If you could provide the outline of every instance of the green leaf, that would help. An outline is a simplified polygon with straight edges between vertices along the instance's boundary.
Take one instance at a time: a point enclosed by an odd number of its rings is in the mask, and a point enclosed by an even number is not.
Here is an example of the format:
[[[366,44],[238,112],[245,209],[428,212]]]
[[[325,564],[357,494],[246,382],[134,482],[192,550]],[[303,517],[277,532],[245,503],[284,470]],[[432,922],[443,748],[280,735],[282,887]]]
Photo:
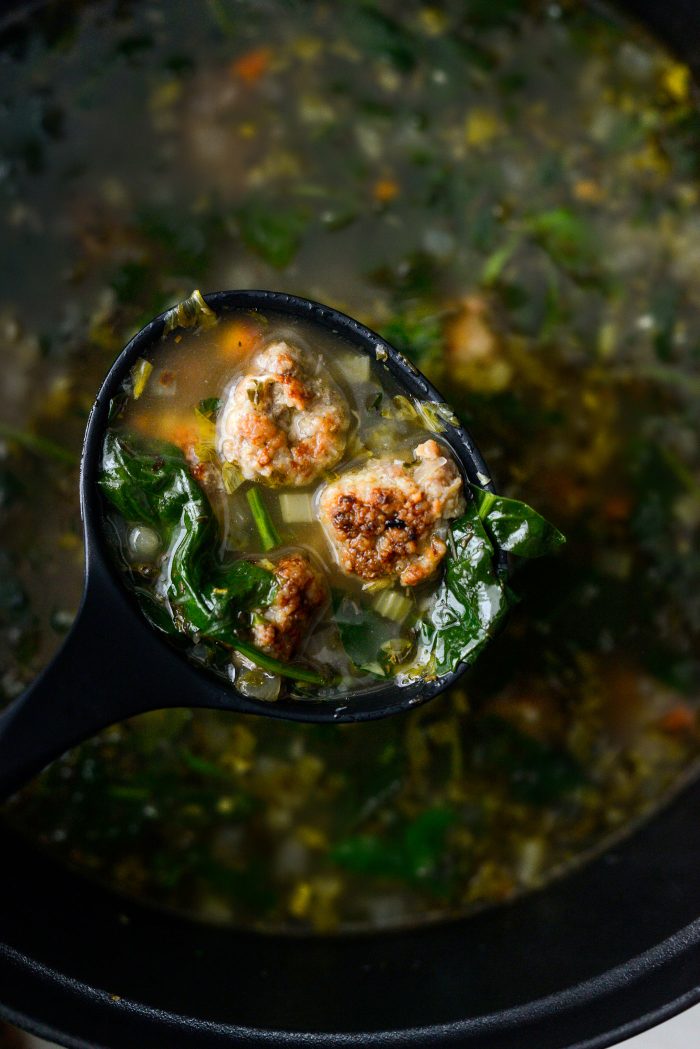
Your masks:
[[[531,215],[526,221],[525,226],[527,230],[549,255],[557,265],[579,277],[591,276],[598,260],[598,253],[590,227],[575,213],[565,208],[556,208]]]
[[[338,628],[343,646],[350,660],[357,668],[364,669],[381,664],[381,646],[396,637],[397,629],[396,624],[384,618],[369,608],[361,606],[351,598],[339,591],[333,591],[334,618]]]
[[[306,208],[286,206],[278,202],[252,198],[238,211],[237,216],[242,239],[247,246],[272,266],[279,269],[285,268],[295,256],[300,246],[303,235],[308,225],[309,217]]]
[[[417,47],[410,30],[398,19],[393,18],[366,1],[362,3],[349,5],[344,23],[345,32],[354,45],[365,54],[385,58],[392,62],[399,71],[408,72],[415,67],[417,59]]]
[[[482,719],[477,727],[476,764],[486,769],[505,773],[510,783],[511,792],[514,797],[529,804],[539,805],[550,804],[585,784],[585,777],[579,765],[567,751],[544,743],[520,732],[505,720],[491,715]]]
[[[487,286],[494,284],[498,281],[505,267],[519,246],[520,242],[520,236],[512,236],[489,255],[484,264],[481,277],[482,283]]]
[[[493,545],[479,516],[477,504],[472,500],[469,504],[465,515],[453,524],[450,533],[444,578],[439,588],[428,618],[420,624],[421,639],[429,648],[438,674],[445,674],[455,669],[461,662],[473,663],[492,635],[503,618],[509,606],[509,596],[503,580],[499,577],[495,563]]]
[[[266,655],[238,636],[241,613],[269,606],[277,590],[274,574],[261,566],[241,558],[225,565],[215,561],[213,552],[221,546],[218,526],[207,497],[190,475],[184,455],[173,446],[110,430],[105,440],[100,487],[107,498],[128,523],[147,523],[155,526],[164,537],[169,553],[161,574],[160,585],[166,601],[160,603],[149,590],[135,588],[145,615],[155,628],[169,634],[179,633],[198,634],[244,654],[262,669],[304,683],[322,685],[331,683],[328,676],[312,668],[289,665]]]
[[[214,422],[221,408],[221,399],[217,397],[210,397],[201,400],[197,406],[200,413],[208,420]]]
[[[405,829],[403,837],[403,851],[405,865],[415,879],[421,879],[431,874],[436,866],[444,848],[446,835],[456,819],[456,813],[450,807],[435,807],[422,813]]]
[[[445,847],[447,833],[457,818],[455,811],[447,806],[437,806],[423,812],[413,820],[404,824],[398,830],[384,837],[374,834],[365,834],[352,836],[338,843],[331,851],[330,856],[339,866],[354,873],[403,881],[443,894],[446,887],[444,880],[436,875]]]
[[[340,842],[331,852],[331,858],[342,867],[355,873],[384,877],[402,878],[403,872],[401,853],[390,844],[373,835],[357,835]]]
[[[518,500],[495,495],[472,485],[473,494],[481,520],[484,521],[491,536],[503,550],[523,557],[534,558],[554,554],[566,541],[565,536],[553,525],[528,505]]]
[[[422,308],[408,308],[401,313],[396,315],[380,328],[379,332],[384,339],[415,362],[424,371],[436,371],[443,362],[445,350],[441,315],[433,311],[426,313]]]

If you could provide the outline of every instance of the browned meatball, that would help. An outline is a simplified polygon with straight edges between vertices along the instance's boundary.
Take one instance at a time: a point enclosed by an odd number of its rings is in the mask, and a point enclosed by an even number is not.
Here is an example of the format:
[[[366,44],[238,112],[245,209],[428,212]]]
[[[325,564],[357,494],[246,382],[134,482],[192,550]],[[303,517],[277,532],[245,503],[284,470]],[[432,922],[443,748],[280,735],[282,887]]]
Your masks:
[[[432,439],[415,448],[416,463],[407,464],[386,459],[372,460],[360,469],[345,474],[325,488],[320,498],[320,517],[343,571],[367,581],[395,577],[405,586],[412,586],[430,578],[447,551],[443,536],[448,520],[457,517],[465,509],[462,480],[456,465],[445,449]]]
[[[222,459],[236,463],[245,478],[269,485],[295,486],[308,484],[339,461],[344,452],[350,420],[348,408],[341,392],[328,378],[312,374],[310,362],[300,349],[280,340],[270,345],[253,359],[250,372],[242,376],[232,387],[222,410],[219,427],[219,449]]]
[[[277,659],[288,661],[301,649],[320,613],[329,600],[328,586],[322,574],[303,552],[292,552],[281,557],[274,566],[274,573],[278,586],[273,602],[256,618],[252,628],[253,640],[257,647]]]

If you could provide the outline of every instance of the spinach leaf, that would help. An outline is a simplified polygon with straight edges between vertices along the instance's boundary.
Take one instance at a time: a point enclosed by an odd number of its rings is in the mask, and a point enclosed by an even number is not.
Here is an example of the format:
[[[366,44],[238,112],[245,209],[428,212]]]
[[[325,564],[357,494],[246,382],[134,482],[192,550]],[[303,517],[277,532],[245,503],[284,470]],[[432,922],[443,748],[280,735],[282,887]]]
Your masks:
[[[566,540],[563,534],[536,511],[526,504],[518,500],[499,496],[472,485],[473,496],[476,503],[479,515],[493,539],[505,551],[529,558],[534,558],[554,554]]]
[[[284,206],[281,202],[252,198],[238,210],[237,215],[241,235],[245,244],[273,267],[283,269],[291,262],[298,250],[309,220],[306,208]]]
[[[182,452],[175,446],[164,442],[137,438],[109,431],[104,442],[102,470],[99,483],[103,492],[128,523],[144,523],[157,527],[174,525],[179,521],[184,505],[190,501],[204,517],[207,509],[203,493],[189,473]]]
[[[394,316],[380,328],[380,334],[391,344],[414,361],[424,371],[437,372],[444,360],[445,349],[442,331],[442,315],[436,311],[427,312],[414,308],[409,308]]]
[[[238,635],[241,614],[270,604],[277,587],[274,575],[263,567],[243,559],[224,564],[215,561],[212,551],[220,546],[218,526],[207,497],[191,476],[184,455],[175,446],[110,431],[105,440],[100,487],[107,498],[128,523],[147,523],[157,528],[168,548],[168,555],[160,580],[160,589],[166,600],[160,605],[151,592],[145,601],[143,589],[136,591],[147,619],[154,627],[168,633],[196,634],[242,653],[263,669],[297,681],[320,685],[327,683],[327,677],[314,669],[289,665],[266,655]],[[172,624],[168,626],[164,613],[170,616]]]
[[[538,805],[550,804],[585,784],[583,771],[573,757],[564,749],[547,744],[523,733],[503,719],[493,716],[486,716],[477,723],[476,730],[475,765],[488,771],[504,773],[508,779],[512,795],[517,799],[529,804]]]
[[[580,280],[592,278],[596,271],[599,257],[596,244],[590,227],[575,213],[565,208],[555,208],[532,215],[526,220],[525,227],[532,237],[547,253],[555,264]]]
[[[401,830],[385,837],[374,834],[354,835],[339,842],[330,853],[331,859],[345,869],[355,873],[399,880],[424,887],[436,894],[442,895],[449,887],[440,875],[439,866],[445,846],[447,833],[457,818],[454,810],[447,806],[436,806],[423,812],[413,820],[404,824]]]
[[[494,559],[494,548],[479,514],[477,503],[473,499],[468,505],[465,515],[452,525],[444,579],[438,591],[429,619],[423,620],[419,627],[421,641],[429,648],[437,674],[446,674],[462,662],[472,663],[487,643],[507,611],[510,599],[505,583],[499,576]]]
[[[343,646],[349,658],[356,667],[377,672],[377,666],[381,665],[380,650],[382,645],[397,636],[397,625],[379,615],[370,608],[362,607],[349,597],[335,590],[333,596],[334,618],[337,624]]]
[[[345,33],[355,46],[364,53],[389,60],[402,72],[408,72],[413,69],[417,61],[416,44],[411,33],[400,20],[391,17],[383,12],[373,3],[366,1],[350,6],[343,24]]]
[[[221,408],[221,399],[217,397],[210,397],[201,400],[198,405],[199,412],[210,422],[214,422]]]

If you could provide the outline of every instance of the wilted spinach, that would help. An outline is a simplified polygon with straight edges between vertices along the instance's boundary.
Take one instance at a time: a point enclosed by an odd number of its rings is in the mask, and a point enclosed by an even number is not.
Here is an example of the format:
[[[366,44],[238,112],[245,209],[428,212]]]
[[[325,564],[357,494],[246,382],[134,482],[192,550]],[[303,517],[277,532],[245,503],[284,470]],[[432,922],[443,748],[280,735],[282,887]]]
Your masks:
[[[447,835],[457,818],[456,812],[448,806],[437,806],[423,812],[386,837],[370,834],[355,835],[338,842],[331,852],[331,859],[340,866],[354,873],[397,880],[420,886],[439,896],[449,891],[449,881],[440,870],[440,863],[446,844]]]
[[[497,570],[494,547],[479,516],[477,502],[471,501],[464,516],[452,525],[444,578],[439,588],[430,615],[420,623],[421,640],[429,648],[436,672],[441,675],[452,671],[462,662],[472,663],[486,644],[507,611],[509,600],[505,582]]]
[[[566,540],[563,534],[535,510],[521,501],[496,495],[472,485],[473,495],[480,518],[484,523],[489,533],[502,550],[530,559],[555,553]]]
[[[153,626],[169,634],[180,633],[203,636],[231,647],[251,658],[258,666],[277,674],[313,684],[323,684],[324,677],[312,670],[290,666],[267,656],[239,636],[241,614],[268,606],[276,591],[275,577],[269,570],[242,558],[228,563],[218,563],[211,552],[219,547],[218,525],[206,495],[191,476],[184,456],[178,448],[163,442],[149,441],[111,431],[105,439],[100,487],[110,502],[127,522],[147,524],[155,528],[168,551],[167,562],[158,585],[166,601],[161,603],[141,587],[135,590],[146,617]]]
[[[333,595],[334,617],[344,649],[349,658],[357,668],[379,674],[383,672],[381,647],[396,637],[397,624],[381,616],[369,607],[360,606],[356,601],[336,591]]]
[[[473,663],[498,628],[514,599],[497,562],[497,547],[522,557],[533,558],[553,553],[566,540],[562,534],[527,504],[475,488],[464,516],[452,524],[444,577],[429,615],[419,623],[420,640],[430,654],[430,661],[437,674],[444,674],[456,669],[460,663]]]

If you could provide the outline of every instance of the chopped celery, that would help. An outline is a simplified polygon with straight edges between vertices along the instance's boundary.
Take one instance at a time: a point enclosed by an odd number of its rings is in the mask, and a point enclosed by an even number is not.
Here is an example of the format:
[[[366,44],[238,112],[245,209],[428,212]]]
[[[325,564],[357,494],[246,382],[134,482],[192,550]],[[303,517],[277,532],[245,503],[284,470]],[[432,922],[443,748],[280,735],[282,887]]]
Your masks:
[[[392,580],[388,577],[383,579],[372,580],[363,584],[362,590],[371,593],[377,593],[392,586]]]
[[[143,393],[149,378],[153,370],[153,364],[144,358],[138,358],[131,370],[132,388],[132,394],[134,399],[139,399]]]
[[[310,493],[293,493],[285,492],[280,495],[280,510],[282,518],[285,522],[290,522],[311,523],[315,517],[312,497]]]
[[[339,355],[336,359],[337,365],[341,373],[346,380],[351,383],[359,383],[369,381],[371,375],[369,358],[362,354],[349,354],[345,355]]]
[[[378,614],[399,623],[403,621],[411,610],[412,604],[411,600],[407,597],[395,590],[383,590],[374,602],[374,607]]]
[[[268,551],[280,546],[282,542],[262,498],[259,490],[254,487],[247,492],[247,500],[263,546],[264,551]]]

